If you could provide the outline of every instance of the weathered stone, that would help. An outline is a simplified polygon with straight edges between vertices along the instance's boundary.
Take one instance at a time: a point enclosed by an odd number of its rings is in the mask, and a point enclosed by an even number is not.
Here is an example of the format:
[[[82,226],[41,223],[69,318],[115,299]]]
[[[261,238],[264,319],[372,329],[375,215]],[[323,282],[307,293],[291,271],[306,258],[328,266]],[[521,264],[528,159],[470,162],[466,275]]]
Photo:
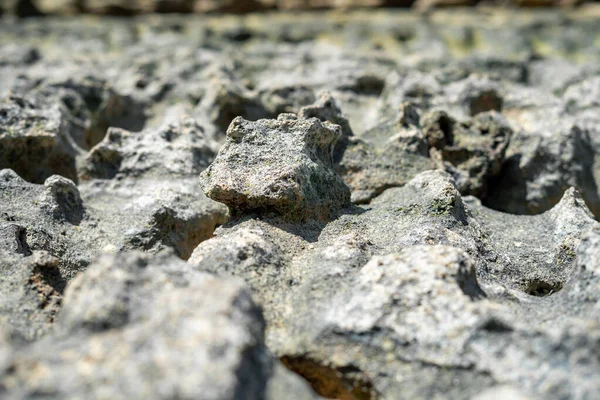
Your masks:
[[[119,93],[104,80],[90,77],[70,78],[65,80],[49,81],[44,89],[51,93],[56,90],[62,94],[60,100],[64,103],[70,114],[77,116],[85,128],[84,133],[72,136],[80,148],[88,149],[92,147],[103,139],[109,127],[116,127],[136,131],[142,130],[146,120],[145,105],[130,96]],[[75,98],[79,96],[81,100]]]
[[[423,127],[423,133],[430,146],[440,151],[440,155],[446,170],[453,175],[461,193],[465,195],[475,195],[483,199],[486,198],[490,179],[499,174],[512,133],[507,121],[500,115],[494,112],[479,113],[470,121],[459,123],[442,111],[434,111],[423,116],[421,123]]]
[[[42,251],[35,251],[31,257],[18,256],[0,251],[0,269],[2,276],[0,283],[1,300],[0,305],[0,323],[3,328],[14,340],[29,341],[38,339],[49,331],[53,325],[56,315],[60,309],[65,282],[58,269],[58,260],[47,253]]]
[[[515,134],[506,153],[506,160],[499,175],[486,200],[486,204],[496,209],[517,214],[535,214],[547,210],[557,203],[568,188],[573,187],[578,189],[595,215],[598,215],[600,202],[596,183],[592,172],[595,152],[588,132],[580,127],[569,118],[544,120],[545,113],[537,116],[533,126],[525,125],[526,131],[522,130]]]
[[[299,119],[317,118],[322,121],[328,121],[341,127],[341,137],[335,145],[333,152],[333,162],[336,164],[340,162],[347,147],[354,134],[347,119],[342,113],[335,100],[330,93],[324,91],[320,96],[317,102],[314,104],[301,108],[298,115]]]
[[[349,190],[333,169],[332,155],[333,147],[341,134],[340,127],[314,118],[306,120],[298,120],[295,115],[282,114],[277,120],[262,120],[251,122],[238,118],[233,121],[227,132],[227,141],[220,151],[215,160],[202,175],[204,190],[207,196],[228,206],[233,216],[254,212],[265,214],[274,212],[289,220],[326,219],[333,217],[341,209],[349,204]]]
[[[406,103],[401,106],[400,116],[395,120],[382,123],[371,129],[356,139],[350,138],[349,143],[337,169],[344,180],[352,190],[352,201],[359,204],[367,202],[388,188],[404,185],[421,171],[436,168],[434,161],[430,158],[427,143],[420,128],[417,112],[411,104]]]
[[[163,254],[152,258],[139,254],[102,255],[86,272],[78,276],[66,289],[63,308],[54,334],[36,343],[14,351],[8,358],[9,369],[0,371],[0,384],[8,397],[33,398],[35,393],[43,393],[49,398],[111,397],[116,398],[178,398],[235,399],[242,397],[252,399],[276,399],[289,395],[307,399],[316,398],[306,386],[288,372],[282,372],[277,362],[270,357],[264,345],[264,322],[259,309],[252,301],[249,291],[237,280],[225,280],[192,270],[181,261]],[[31,374],[30,365],[34,365],[48,374]],[[84,367],[73,358],[86,360]]]
[[[15,226],[17,235],[13,237],[13,244],[7,245],[27,256],[31,251],[42,250],[59,259],[59,269],[64,279],[68,280],[89,263],[94,252],[100,250],[95,246],[102,246],[101,234],[90,229],[89,220],[84,218],[87,211],[73,182],[60,176],[53,176],[48,178],[45,185],[37,185],[26,182],[13,171],[7,169],[0,171],[0,190],[2,194],[2,201],[0,205],[0,220],[4,226]]]
[[[70,180],[57,175],[53,175],[46,180],[44,184],[45,188],[45,192],[40,202],[41,208],[53,216],[56,220],[64,220],[72,224],[77,225],[81,222],[85,212],[84,206],[78,190],[74,183]]]
[[[0,112],[0,165],[14,169],[0,172],[0,398],[203,398],[314,399],[306,381],[322,396],[341,399],[541,398],[553,400],[595,398],[600,390],[598,260],[600,233],[589,208],[598,216],[600,168],[598,6],[583,9],[521,13],[483,10],[424,13],[275,13],[240,16],[151,15],[133,19],[85,17],[20,19],[10,15],[0,20]],[[22,16],[36,13],[129,15],[157,11],[230,11],[396,5],[396,1],[218,1],[0,0],[0,6]],[[210,190],[225,206],[202,195]],[[188,263],[162,253],[167,248]],[[92,262],[103,249],[112,253]],[[230,276],[245,279],[249,289]]]
[[[10,223],[0,223],[0,249],[9,253],[14,253],[26,255],[29,255],[30,251],[26,242],[26,229],[18,224]]]
[[[561,290],[571,272],[582,232],[595,224],[593,217],[580,195],[574,188],[570,188],[564,195],[560,202],[550,210],[542,214],[533,216],[516,216],[493,211],[482,207],[479,201],[472,198],[468,198],[468,206],[480,222],[486,233],[486,239],[495,244],[496,248],[510,260],[501,270],[491,269],[484,273],[501,280],[505,286],[515,288],[535,296],[546,296]],[[535,240],[531,239],[531,232],[536,232]]]
[[[301,85],[274,84],[260,89],[257,95],[268,114],[274,117],[283,113],[294,113],[303,107],[316,101],[314,92],[310,87]],[[328,119],[321,119],[324,121]],[[315,115],[314,117],[320,118]]]
[[[550,393],[543,385],[538,385],[529,368],[516,368],[511,360],[501,358],[493,368],[488,362],[496,357],[479,346],[471,347],[471,337],[487,343],[500,334],[503,341],[516,340],[514,350],[520,356],[530,350],[527,327],[532,316],[529,304],[536,302],[535,316],[545,313],[534,299],[559,299],[573,270],[581,232],[596,224],[577,192],[571,189],[553,210],[538,216],[511,216],[483,208],[472,196],[463,201],[451,177],[442,171],[428,171],[418,175],[403,187],[389,189],[372,201],[368,208],[360,207],[325,225],[283,223],[275,219],[244,219],[217,229],[217,237],[203,242],[188,261],[203,270],[219,274],[241,276],[251,285],[265,310],[268,344],[287,366],[306,377],[320,394],[331,397],[364,398],[393,397],[395,393],[406,393],[406,398],[427,398],[442,390],[456,398],[466,398],[498,383],[527,381],[526,391],[533,393]],[[565,373],[566,394],[579,391],[573,384],[574,375]],[[580,345],[569,345],[564,354],[577,354]],[[555,356],[549,353],[535,353],[545,362]],[[546,333],[538,332],[539,340],[550,347]],[[399,381],[384,371],[400,372],[404,378]],[[495,372],[493,376],[478,371],[478,365]],[[520,310],[516,319],[510,307]],[[592,386],[581,390],[592,394]]]
[[[202,193],[196,178],[192,179],[175,178],[169,179],[149,179],[93,180],[82,185],[82,192],[84,200],[90,209],[96,210],[95,228],[105,233],[112,249],[139,249],[156,252],[167,247],[173,247],[181,258],[187,259],[198,244],[212,236],[215,227],[225,222],[227,218],[227,208],[205,197]]]
[[[190,176],[196,175],[206,168],[214,158],[219,145],[205,132],[205,128],[196,120],[189,116],[182,116],[173,121],[167,121],[159,127],[150,129],[140,132],[131,132],[123,129],[113,128],[109,129],[104,139],[90,150],[80,173],[81,179],[86,180],[93,178],[106,179],[132,177],[138,178],[145,177]]]
[[[148,129],[137,133],[114,128],[109,130],[104,140],[90,150],[81,169],[82,191],[86,204],[108,216],[99,222],[99,228],[104,229],[112,238],[113,245],[118,249],[140,249],[158,251],[166,246],[175,248],[179,257],[188,258],[198,243],[212,236],[215,227],[225,222],[228,213],[225,208],[202,195],[197,176],[214,158],[218,144],[212,140],[196,120],[188,116],[183,116],[174,121],[167,122],[158,128]]]
[[[241,116],[250,120],[257,120],[263,118],[269,117],[270,113],[266,110],[261,102],[255,98],[255,94],[241,84],[226,77],[219,76],[214,78],[211,82],[204,97],[199,105],[200,113],[205,114],[220,132],[225,132],[230,124],[236,117]]]
[[[27,180],[40,183],[53,174],[60,174],[71,179],[76,179],[75,159],[81,152],[70,136],[72,127],[65,114],[58,104],[50,105],[40,96],[28,98],[15,95],[3,100],[0,104],[0,168],[11,168],[15,170]]]

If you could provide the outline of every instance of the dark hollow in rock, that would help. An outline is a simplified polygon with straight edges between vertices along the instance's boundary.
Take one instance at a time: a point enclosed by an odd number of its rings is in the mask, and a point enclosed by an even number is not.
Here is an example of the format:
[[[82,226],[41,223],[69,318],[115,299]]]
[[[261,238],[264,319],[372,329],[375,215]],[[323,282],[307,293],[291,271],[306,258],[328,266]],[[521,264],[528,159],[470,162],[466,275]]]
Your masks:
[[[57,105],[50,105],[40,97],[26,98],[14,95],[0,102],[0,168],[11,168],[29,182],[42,183],[45,179],[54,174],[58,174],[73,180],[77,179],[75,160],[80,150],[71,138],[73,127],[64,111]]]
[[[287,368],[303,377],[309,382],[316,393],[328,399],[351,400],[376,400],[378,397],[372,388],[370,383],[358,369],[351,374],[347,371],[352,371],[352,367],[340,367],[334,368],[319,364],[309,358],[293,356],[284,356],[279,359]],[[344,376],[340,371],[344,371]]]
[[[537,280],[532,280],[534,281],[529,282],[527,287],[525,291],[529,295],[541,297],[548,296],[557,292],[562,289],[562,283],[557,283],[553,285],[546,282]]]
[[[506,119],[496,112],[480,112],[470,120],[460,123],[455,120],[443,111],[434,111],[423,116],[421,122],[424,134],[430,146],[439,151],[443,166],[455,179],[460,192],[464,195],[474,195],[482,199],[487,199],[489,182],[500,173],[504,158],[512,136],[512,131]]]
[[[577,188],[594,214],[600,216],[600,202],[594,169],[595,149],[589,132],[566,117],[563,121],[552,119],[545,121],[541,120],[537,122],[533,132],[514,135],[506,154],[506,159],[499,173],[491,183],[489,196],[484,200],[489,207],[514,214],[536,214],[546,211],[559,202],[565,191],[571,187]]]

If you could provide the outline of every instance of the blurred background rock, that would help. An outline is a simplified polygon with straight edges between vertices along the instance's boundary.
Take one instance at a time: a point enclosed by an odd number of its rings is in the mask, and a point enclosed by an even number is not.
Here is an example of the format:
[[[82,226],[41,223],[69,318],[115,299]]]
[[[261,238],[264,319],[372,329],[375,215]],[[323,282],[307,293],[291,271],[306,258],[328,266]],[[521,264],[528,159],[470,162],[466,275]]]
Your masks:
[[[583,0],[407,0],[130,0],[126,1],[116,0],[0,0],[0,15],[5,14],[21,16],[35,16],[55,14],[66,15],[85,13],[127,16],[150,13],[244,13],[274,10],[304,10],[391,7],[406,8],[410,7],[421,10],[442,7],[451,7],[489,5],[505,7],[572,7],[588,2],[598,2],[598,0],[587,1]]]

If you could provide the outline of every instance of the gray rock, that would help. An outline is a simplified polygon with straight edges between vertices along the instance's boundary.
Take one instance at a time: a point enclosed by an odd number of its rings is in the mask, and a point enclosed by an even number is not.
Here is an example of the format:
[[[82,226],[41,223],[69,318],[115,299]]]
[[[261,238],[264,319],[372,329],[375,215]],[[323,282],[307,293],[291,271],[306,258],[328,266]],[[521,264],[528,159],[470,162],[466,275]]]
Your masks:
[[[172,178],[165,176],[161,178],[152,177],[136,180],[124,179],[117,181],[96,180],[87,182],[80,187],[81,191],[68,179],[58,176],[49,177],[44,185],[31,184],[23,180],[11,170],[2,170],[0,174],[0,186],[4,200],[0,203],[1,247],[26,255],[35,250],[44,250],[59,259],[59,268],[64,279],[68,281],[78,272],[86,268],[95,254],[106,248],[115,250],[140,249],[156,252],[166,247],[174,248],[180,257],[187,258],[198,244],[211,236],[216,226],[225,222],[228,213],[225,208],[203,196],[195,175]]]
[[[455,10],[417,16],[409,13],[273,13],[245,17],[162,15],[134,18],[2,18],[0,28],[0,160],[0,178],[0,398],[315,398],[308,385],[327,398],[349,399],[596,398],[599,391],[598,226],[587,206],[598,216],[600,171],[598,7],[588,5],[584,9],[520,13]],[[258,7],[324,7],[328,2],[143,1],[0,0],[0,6],[22,16],[38,12],[132,14],[152,11],[243,11]],[[370,0],[343,1],[335,6],[365,4]],[[189,264],[161,253],[166,247]],[[89,265],[103,249],[113,253]],[[251,289],[230,280],[232,275],[245,280]]]
[[[467,199],[468,205],[475,218],[479,220],[485,233],[486,240],[493,243],[500,253],[506,255],[507,261],[501,270],[491,269],[486,271],[488,283],[492,276],[502,281],[505,286],[521,290],[531,295],[544,296],[560,291],[570,275],[582,232],[596,224],[594,218],[580,195],[574,188],[570,188],[557,205],[543,214],[532,216],[516,216],[493,211],[481,206],[480,202],[472,198]],[[536,232],[535,240],[531,238],[532,232]]]
[[[548,112],[533,115],[534,122],[515,133],[506,154],[506,161],[486,200],[486,204],[495,209],[516,214],[535,214],[548,210],[557,203],[568,188],[573,187],[578,189],[595,215],[599,213],[598,208],[599,202],[597,185],[593,173],[595,151],[587,130],[581,128],[573,119],[566,116],[562,118],[549,117]]]
[[[314,91],[308,86],[303,85],[273,84],[260,89],[257,95],[268,114],[273,116],[273,118],[282,113],[293,113],[305,106],[310,104],[316,101]],[[315,114],[314,117],[318,118]]]
[[[562,296],[573,270],[581,232],[596,224],[578,193],[571,189],[553,210],[538,216],[509,216],[483,207],[472,196],[462,200],[452,178],[444,172],[430,171],[420,174],[404,186],[387,190],[372,201],[368,208],[357,207],[325,225],[283,223],[277,219],[243,219],[232,222],[217,230],[217,237],[201,243],[188,261],[198,268],[222,275],[242,276],[252,287],[265,310],[268,345],[290,368],[307,378],[319,393],[327,397],[386,398],[429,398],[441,395],[457,398],[468,398],[501,382],[529,382],[524,388],[532,393],[552,394],[529,367],[518,368],[512,359],[498,358],[485,350],[489,340],[516,341],[512,351],[524,358],[536,340],[550,347],[549,333],[539,330],[532,337],[528,332],[531,319],[542,320],[542,315],[556,315],[552,301]],[[560,380],[547,376],[547,383],[567,385],[561,393],[593,393],[593,386],[578,389],[575,375],[556,368]],[[580,350],[573,341],[561,354],[541,350],[535,355],[542,362],[551,364]],[[574,361],[570,368],[579,368],[579,363]],[[475,336],[477,345],[470,346]],[[498,365],[489,364],[495,358]]]
[[[243,84],[228,77],[220,75],[212,79],[202,100],[198,107],[200,115],[205,115],[215,126],[218,132],[226,132],[230,124],[236,117],[241,116],[250,120],[257,120],[263,118],[275,117],[267,111],[262,103],[251,90],[243,86]]]
[[[71,179],[76,179],[76,157],[81,153],[81,149],[74,143],[71,134],[75,128],[64,111],[59,104],[50,104],[41,96],[33,96],[26,98],[14,94],[3,100],[0,104],[0,168],[11,168],[29,181],[40,183],[53,174],[59,174]]]
[[[440,102],[445,105],[449,103],[456,112],[461,116],[472,117],[480,113],[493,111],[500,112],[503,110],[504,100],[502,93],[503,85],[503,81],[488,78],[489,73],[485,74],[480,74],[472,73],[467,78],[456,82],[449,82],[444,88],[443,95],[431,100],[432,104]]]
[[[71,114],[78,118],[85,129],[83,133],[71,135],[80,148],[88,149],[92,147],[103,139],[109,127],[117,127],[134,131],[138,131],[143,128],[146,121],[145,104],[128,95],[118,93],[106,80],[86,76],[88,77],[49,80],[43,89],[52,95],[56,90],[60,95],[59,99]]]
[[[460,192],[464,195],[475,195],[484,200],[487,196],[489,181],[500,172],[512,133],[507,121],[500,114],[493,112],[479,112],[473,119],[463,123],[459,123],[443,111],[436,111],[425,114],[422,118],[423,133],[430,146],[440,151],[440,155],[446,170],[454,176]]]
[[[347,147],[351,139],[354,134],[350,126],[348,119],[343,115],[341,110],[332,95],[328,92],[323,92],[316,103],[308,106],[302,107],[297,115],[299,119],[317,118],[323,121],[328,121],[341,127],[341,136],[335,145],[333,152],[333,162],[337,164],[340,162]]]
[[[64,279],[68,280],[89,263],[93,254],[106,244],[102,239],[103,235],[93,229],[93,224],[86,216],[88,211],[83,204],[77,187],[68,179],[54,175],[47,179],[45,185],[38,185],[26,182],[13,171],[7,169],[0,171],[0,190],[2,194],[2,201],[0,205],[0,220],[3,227],[2,231],[8,234],[3,241],[3,247],[27,255],[36,250],[46,251],[58,259],[60,272]]]
[[[26,229],[18,224],[10,223],[0,223],[0,249],[9,253],[14,253],[26,255],[29,255],[30,251],[26,242]]]
[[[192,117],[184,115],[174,120],[166,121],[159,127],[147,129],[141,132],[133,132],[118,128],[112,128],[108,130],[104,139],[90,150],[81,169],[80,176],[82,180],[88,180],[93,178],[104,179],[123,179],[127,177],[134,178],[175,176],[180,177],[197,175],[202,171],[213,161],[219,146],[205,130],[204,126]]]
[[[210,200],[203,195],[197,179],[183,178],[160,179],[146,178],[148,179],[94,180],[82,184],[82,195],[89,209],[95,210],[94,221],[95,229],[107,236],[106,245],[115,250],[138,249],[154,252],[171,246],[181,258],[187,259],[198,244],[212,236],[215,227],[225,222],[228,216],[226,207]]]
[[[422,171],[436,168],[435,161],[430,158],[427,143],[420,128],[417,112],[410,103],[406,103],[401,106],[400,114],[397,119],[382,123],[369,130],[356,139],[351,138],[337,169],[352,191],[352,201],[358,204],[367,202],[389,188],[403,185]]]
[[[45,188],[45,192],[40,201],[41,209],[50,214],[57,220],[63,220],[77,226],[81,221],[85,213],[85,209],[79,191],[73,182],[67,179],[57,175],[53,175],[46,180],[44,184]]]
[[[252,301],[249,291],[238,280],[225,280],[192,270],[183,262],[164,254],[152,257],[135,254],[103,255],[86,271],[68,285],[55,334],[29,346],[14,349],[14,353],[8,356],[9,369],[0,372],[0,381],[7,398],[33,398],[42,392],[48,398],[110,397],[115,398],[150,398],[263,399],[277,399],[287,395],[310,399],[316,398],[307,385],[281,368],[265,349],[263,336],[264,322],[259,309]],[[31,375],[31,364],[48,373]]]
[[[18,87],[0,103],[2,123],[0,145],[0,168],[12,168],[27,180],[39,183],[52,174],[59,174],[76,181],[77,177],[78,159],[83,156],[85,150],[99,142],[104,136],[109,125],[138,130],[142,128],[145,122],[144,107],[130,97],[117,94],[105,81],[90,78],[80,79],[74,78],[65,80],[52,78],[40,86],[39,81],[30,80],[25,87]]]
[[[2,300],[0,302],[0,322],[6,334],[10,335],[14,340],[27,341],[38,339],[50,330],[57,314],[60,309],[65,282],[60,273],[58,266],[58,260],[44,251],[36,251],[29,257],[24,257],[0,251],[0,268],[2,276],[0,283],[0,291]]]
[[[103,141],[90,150],[81,169],[81,188],[86,204],[100,213],[105,218],[99,218],[98,227],[106,232],[111,238],[112,245],[117,249],[138,249],[157,251],[165,247],[173,247],[179,256],[187,259],[198,243],[212,236],[215,227],[225,222],[227,215],[227,209],[202,195],[197,176],[214,158],[218,144],[214,142],[196,120],[188,116],[182,116],[174,121],[167,122],[158,128],[150,128],[138,133],[117,129],[110,129]]]
[[[237,117],[232,123],[227,132],[227,142],[221,149],[215,160],[202,175],[204,190],[207,196],[228,206],[233,216],[248,212],[269,213],[276,213],[289,220],[326,219],[333,217],[339,210],[349,204],[349,190],[333,169],[332,154],[333,148],[341,133],[340,127],[317,119],[298,120],[295,115],[283,114],[276,120],[260,120],[254,123]]]

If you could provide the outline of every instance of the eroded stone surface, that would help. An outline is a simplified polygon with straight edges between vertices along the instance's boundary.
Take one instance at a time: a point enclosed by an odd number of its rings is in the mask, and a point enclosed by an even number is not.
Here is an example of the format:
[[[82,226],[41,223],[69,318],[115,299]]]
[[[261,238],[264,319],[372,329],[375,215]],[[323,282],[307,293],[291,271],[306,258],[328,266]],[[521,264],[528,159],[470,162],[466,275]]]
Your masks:
[[[276,120],[262,120],[252,122],[237,118],[231,124],[227,132],[227,140],[214,161],[202,175],[204,190],[207,196],[228,206],[233,215],[256,212],[268,214],[274,212],[290,220],[317,219],[327,219],[332,217],[342,208],[349,204],[349,190],[333,169],[332,155],[334,147],[341,134],[341,129],[338,125],[322,122],[318,118],[298,119],[295,115],[283,114]]]
[[[88,270],[73,281],[65,292],[64,305],[54,334],[34,344],[15,349],[7,363],[11,368],[0,373],[0,383],[10,397],[33,398],[33,393],[43,393],[50,398],[109,397],[120,398],[182,398],[235,399],[241,396],[253,399],[274,399],[289,395],[307,399],[315,397],[307,386],[281,369],[267,352],[263,342],[264,321],[257,306],[253,303],[249,292],[239,280],[225,280],[192,270],[186,264],[172,256],[162,255],[152,258],[139,254],[103,255]],[[30,373],[31,364],[48,373],[40,375]]]
[[[181,258],[188,258],[198,243],[212,236],[215,227],[226,221],[227,213],[225,208],[202,195],[197,176],[214,158],[218,145],[195,119],[189,116],[182,116],[172,121],[167,121],[159,127],[140,132],[132,132],[114,128],[109,129],[104,140],[90,150],[81,169],[81,188],[85,202],[109,218],[99,221],[99,227],[113,237],[114,246],[118,249],[138,249],[157,251],[165,247],[173,247]]]
[[[312,224],[291,225],[276,219],[247,219],[227,225],[217,231],[217,237],[201,243],[189,260],[199,268],[223,275],[242,276],[253,288],[265,310],[268,344],[287,366],[306,377],[321,394],[349,398],[394,398],[397,393],[405,393],[401,398],[428,398],[444,391],[445,395],[458,398],[474,397],[482,389],[508,382],[527,382],[526,392],[551,395],[549,387],[560,386],[566,396],[593,394],[594,386],[578,387],[576,375],[551,365],[580,351],[579,344],[570,341],[563,352],[535,350],[536,361],[549,365],[546,375],[518,365],[535,341],[551,347],[552,334],[542,329],[530,333],[530,318],[540,318],[546,311],[551,321],[560,321],[553,302],[569,294],[568,283],[578,269],[575,256],[582,232],[597,225],[578,193],[572,188],[554,209],[542,215],[528,217],[503,215],[485,208],[471,196],[463,200],[451,176],[438,170],[420,173],[404,187],[389,189],[365,207],[358,207],[326,225]],[[573,329],[586,329],[587,323],[570,320],[555,327],[566,338]],[[494,339],[509,344],[515,358],[509,352],[495,353]],[[580,368],[578,361],[570,361],[569,368]]]
[[[85,17],[24,19],[2,18],[0,29],[0,168],[0,198],[0,398],[314,398],[306,381],[323,397],[342,399],[594,398],[598,392],[598,223],[599,136],[597,8],[561,12],[427,12],[421,16],[401,12],[274,14],[242,17],[162,15],[121,19]],[[257,2],[189,2],[178,3],[93,1],[76,2],[92,12],[124,15],[150,11],[246,10]],[[10,1],[22,15],[32,11],[32,1]],[[79,12],[74,2],[62,1],[53,12]],[[268,7],[305,7],[307,2],[271,2]],[[38,11],[47,12],[58,2],[39,0]],[[111,253],[92,263],[103,249]]]
[[[31,341],[39,338],[52,329],[56,316],[60,309],[62,300],[62,296],[66,282],[61,276],[58,266],[58,260],[44,251],[36,251],[29,257],[18,256],[14,254],[2,252],[0,258],[2,277],[0,284],[0,291],[2,298],[0,305],[0,322],[5,331],[4,333],[11,336],[15,341]]]
[[[41,183],[49,176],[56,173],[71,179],[76,179],[76,173],[75,160],[80,151],[79,147],[73,142],[70,131],[74,129],[64,112],[58,104],[49,104],[40,96],[29,98],[14,95],[3,100],[0,104],[0,168],[10,168],[14,169],[30,181]]]

